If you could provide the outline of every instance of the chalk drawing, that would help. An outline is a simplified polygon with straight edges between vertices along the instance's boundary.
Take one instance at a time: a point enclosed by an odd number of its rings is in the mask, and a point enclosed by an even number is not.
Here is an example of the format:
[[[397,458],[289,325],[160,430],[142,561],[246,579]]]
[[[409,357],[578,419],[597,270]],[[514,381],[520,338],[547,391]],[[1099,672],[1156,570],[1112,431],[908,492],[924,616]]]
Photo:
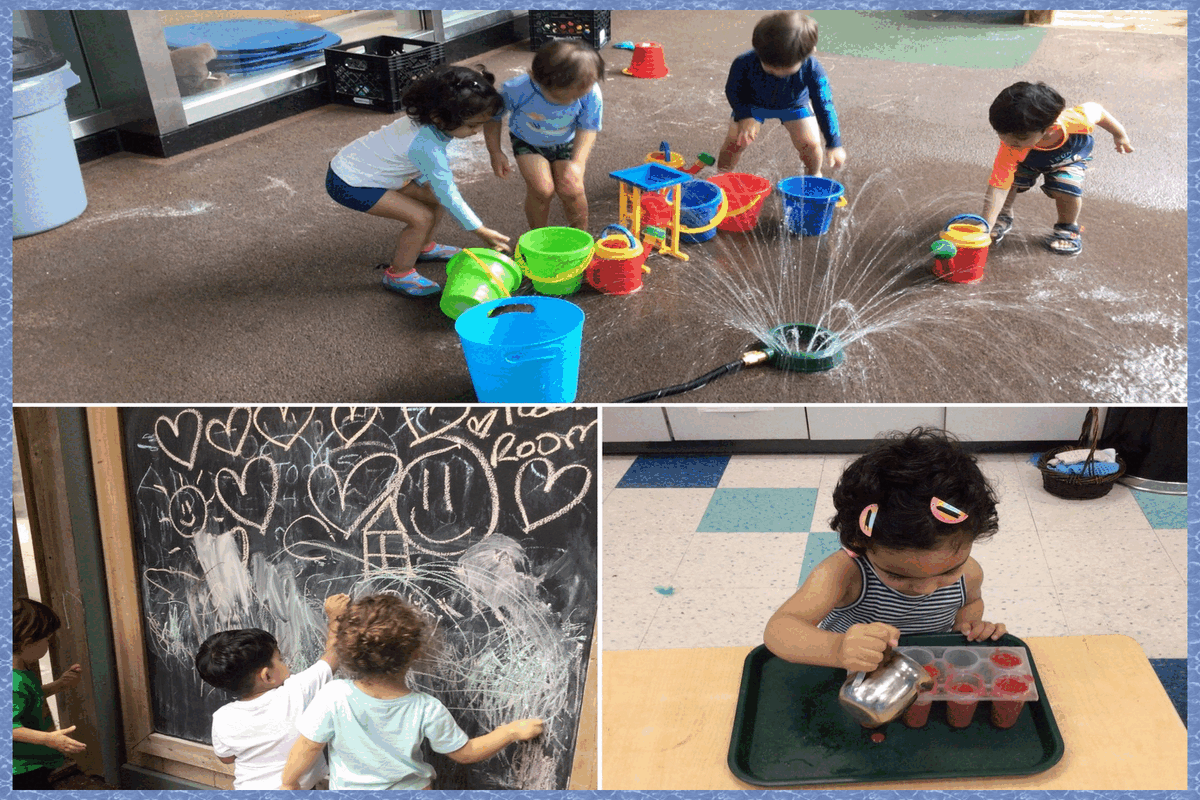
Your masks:
[[[261,407],[124,410],[137,510],[146,629],[155,670],[157,730],[206,742],[207,719],[179,721],[182,730],[164,730],[201,701],[208,710],[229,699],[200,685],[190,659],[201,641],[219,629],[260,626],[276,635],[284,659],[296,670],[315,662],[324,647],[323,598],[339,591],[357,597],[381,591],[396,592],[427,614],[436,631],[428,654],[410,675],[410,683],[443,699],[472,736],[517,718],[537,716],[546,720],[545,734],[472,769],[460,788],[565,789],[595,616],[595,484],[597,414],[594,409],[547,407],[382,409],[375,407]]]

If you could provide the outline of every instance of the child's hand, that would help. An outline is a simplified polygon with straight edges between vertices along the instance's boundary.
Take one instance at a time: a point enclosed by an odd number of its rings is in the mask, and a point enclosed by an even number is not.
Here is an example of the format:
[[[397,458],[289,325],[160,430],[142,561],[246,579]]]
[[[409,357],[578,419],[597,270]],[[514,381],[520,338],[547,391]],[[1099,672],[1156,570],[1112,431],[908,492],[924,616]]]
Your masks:
[[[542,719],[524,719],[509,723],[508,728],[515,741],[524,741],[534,738],[542,733],[544,727]]]
[[[846,160],[846,153],[844,147],[836,147],[828,150],[826,155],[828,163],[831,169],[838,169],[843,166]]]
[[[497,177],[506,178],[511,174],[511,168],[507,157],[502,153],[491,154],[491,165],[494,173]]]
[[[882,660],[887,648],[898,644],[900,630],[884,623],[857,624],[850,626],[842,638],[839,650],[839,661],[846,670],[852,672],[868,672],[876,668]]]
[[[324,603],[324,609],[328,619],[332,621],[345,612],[349,605],[350,599],[348,595],[343,593],[328,596]]]
[[[68,755],[82,752],[86,749],[86,745],[74,739],[70,738],[69,734],[76,730],[76,726],[72,726],[66,729],[57,730],[49,732],[49,738],[46,743],[54,749]]]
[[[1114,135],[1114,142],[1116,151],[1120,153],[1131,153],[1134,149],[1127,135]]]
[[[82,675],[82,667],[78,664],[74,664],[56,679],[57,689],[63,689],[74,688],[80,683]]]
[[[487,246],[501,252],[509,252],[510,248],[506,245],[510,242],[510,238],[494,230],[481,226],[473,231]]]
[[[760,123],[752,117],[738,121],[738,133],[735,145],[738,149],[745,147],[754,141],[761,127]]]
[[[993,623],[982,620],[968,620],[958,623],[954,629],[962,632],[966,637],[968,641],[982,641],[988,639],[996,640],[1006,633],[1006,628],[1003,623]]]

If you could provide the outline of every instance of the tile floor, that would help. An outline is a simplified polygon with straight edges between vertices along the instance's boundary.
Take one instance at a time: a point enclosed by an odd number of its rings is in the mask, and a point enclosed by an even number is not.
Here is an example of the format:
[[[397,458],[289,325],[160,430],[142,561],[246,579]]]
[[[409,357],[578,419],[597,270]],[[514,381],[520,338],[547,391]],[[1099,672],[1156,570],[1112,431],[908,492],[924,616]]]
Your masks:
[[[833,514],[831,492],[842,470],[856,455],[727,456],[723,457],[605,456],[603,466],[602,636],[605,650],[756,645],[771,613],[793,592],[812,567],[839,546],[827,522]],[[1134,637],[1152,660],[1187,658],[1186,498],[1134,492],[1119,484],[1104,498],[1088,501],[1065,501],[1043,491],[1039,471],[1027,462],[1028,454],[980,455],[981,468],[993,482],[999,499],[1000,532],[991,541],[977,544],[973,553],[984,569],[987,619],[1002,621],[1018,637],[1118,633]]]

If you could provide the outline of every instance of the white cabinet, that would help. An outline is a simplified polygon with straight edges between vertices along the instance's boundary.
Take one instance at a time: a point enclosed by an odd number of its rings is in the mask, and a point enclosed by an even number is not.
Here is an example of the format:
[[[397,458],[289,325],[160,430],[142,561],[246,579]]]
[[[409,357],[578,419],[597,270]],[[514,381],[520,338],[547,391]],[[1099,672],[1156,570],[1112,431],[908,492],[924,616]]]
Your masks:
[[[792,440],[809,438],[808,423],[804,407],[755,405],[739,406],[667,407],[666,412],[674,439],[682,441],[709,440],[721,441],[734,440]]]
[[[1087,406],[1062,406],[1016,407],[999,406],[983,407],[961,407],[953,406],[946,409],[946,429],[968,441],[1008,442],[1013,441],[1044,440],[1068,442],[1078,439],[1087,410]]]
[[[811,437],[815,440],[861,440],[872,439],[881,433],[897,430],[907,431],[919,426],[942,428],[945,423],[945,408],[940,406],[811,406],[807,408]]]
[[[656,406],[606,406],[601,411],[601,420],[604,442],[671,442],[671,436],[664,417],[664,409]]]

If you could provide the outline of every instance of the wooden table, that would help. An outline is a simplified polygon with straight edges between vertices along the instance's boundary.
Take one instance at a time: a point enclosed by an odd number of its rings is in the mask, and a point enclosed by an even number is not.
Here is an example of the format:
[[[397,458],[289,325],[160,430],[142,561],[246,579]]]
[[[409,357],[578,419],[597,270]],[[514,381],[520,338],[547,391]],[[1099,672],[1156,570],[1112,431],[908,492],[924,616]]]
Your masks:
[[[1085,790],[1186,789],[1187,740],[1185,728],[1138,643],[1123,635],[1026,638],[1066,746],[1062,759],[1049,770],[1030,776],[864,783],[854,785],[872,789],[1066,789]],[[601,779],[603,789],[757,789],[737,779],[728,769],[727,758],[744,660],[751,648],[726,648],[603,652],[603,767]],[[845,784],[804,787],[809,788],[846,788]]]

